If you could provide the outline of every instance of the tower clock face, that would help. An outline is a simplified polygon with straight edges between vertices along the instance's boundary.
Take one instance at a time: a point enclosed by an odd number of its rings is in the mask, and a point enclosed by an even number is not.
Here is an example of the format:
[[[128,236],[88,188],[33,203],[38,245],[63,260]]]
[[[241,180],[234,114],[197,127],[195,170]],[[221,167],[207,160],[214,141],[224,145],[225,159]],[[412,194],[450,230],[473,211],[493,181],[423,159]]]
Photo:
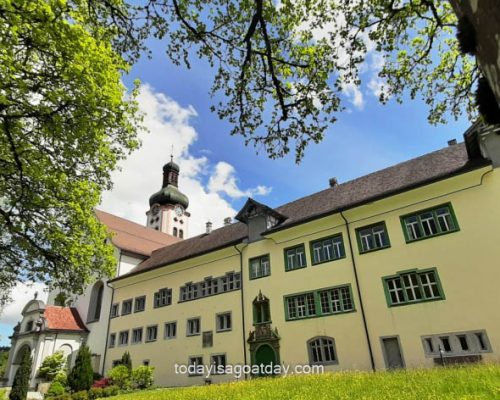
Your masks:
[[[174,209],[174,211],[176,215],[176,216],[181,217],[183,214],[183,208],[181,206],[177,205]]]
[[[158,214],[159,210],[160,212],[160,207],[158,205],[154,205],[151,210],[152,214],[154,215]]]

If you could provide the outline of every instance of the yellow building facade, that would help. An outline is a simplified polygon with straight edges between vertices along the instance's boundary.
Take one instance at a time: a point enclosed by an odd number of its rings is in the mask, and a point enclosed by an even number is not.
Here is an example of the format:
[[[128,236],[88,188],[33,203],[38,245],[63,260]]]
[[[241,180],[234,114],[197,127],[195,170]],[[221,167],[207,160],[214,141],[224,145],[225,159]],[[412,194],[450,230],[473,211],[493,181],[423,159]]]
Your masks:
[[[497,287],[500,280],[500,250],[498,230],[500,223],[500,172],[497,167],[499,139],[494,132],[472,128],[465,136],[465,144],[454,144],[444,149],[342,184],[332,181],[330,188],[274,209],[249,199],[236,218],[239,222],[160,249],[128,274],[112,280],[109,284],[114,289],[105,363],[109,369],[126,351],[130,352],[134,365],[145,363],[155,367],[155,384],[162,386],[182,386],[238,379],[232,374],[189,374],[179,370],[180,365],[288,365],[321,365],[326,370],[376,370],[423,367],[460,362],[500,361],[500,293]]]

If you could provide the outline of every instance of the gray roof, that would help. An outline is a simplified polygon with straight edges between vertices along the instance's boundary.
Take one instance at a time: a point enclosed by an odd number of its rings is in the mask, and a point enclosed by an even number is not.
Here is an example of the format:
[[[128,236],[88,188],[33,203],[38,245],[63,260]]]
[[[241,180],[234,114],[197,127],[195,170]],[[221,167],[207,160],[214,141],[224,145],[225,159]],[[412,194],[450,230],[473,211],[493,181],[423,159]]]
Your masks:
[[[287,217],[287,219],[267,232],[281,230],[302,223],[386,197],[472,170],[490,164],[487,160],[480,158],[469,159],[465,145],[460,143],[387,168],[335,186],[275,208],[277,212]],[[169,245],[153,252],[151,256],[136,267],[129,273],[114,280],[122,279],[149,270],[240,243],[247,237],[247,226],[242,223],[235,223],[212,231],[210,234],[204,234]]]

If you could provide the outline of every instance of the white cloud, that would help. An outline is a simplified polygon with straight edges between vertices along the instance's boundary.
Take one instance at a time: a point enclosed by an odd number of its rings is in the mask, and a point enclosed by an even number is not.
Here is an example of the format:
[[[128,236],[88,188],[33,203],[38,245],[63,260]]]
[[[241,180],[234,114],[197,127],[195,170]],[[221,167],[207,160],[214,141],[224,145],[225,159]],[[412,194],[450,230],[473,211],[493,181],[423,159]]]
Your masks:
[[[233,198],[249,197],[257,195],[266,195],[270,193],[271,189],[267,187],[260,185],[255,188],[249,189],[244,191],[239,188],[237,184],[236,172],[233,166],[225,162],[218,162],[215,168],[215,172],[210,178],[208,185],[208,189],[212,192],[221,194],[224,193],[230,197]]]
[[[359,87],[353,83],[349,83],[342,85],[342,88],[344,93],[355,107],[359,110],[362,110],[364,107],[364,98],[362,93]]]
[[[204,232],[207,220],[213,222],[214,228],[222,226],[224,218],[234,216],[238,212],[231,206],[231,200],[252,195],[265,195],[271,190],[264,186],[244,190],[238,186],[237,173],[233,166],[221,160],[213,167],[213,160],[209,160],[210,152],[203,151],[201,156],[191,155],[191,145],[196,142],[198,135],[189,120],[198,115],[192,106],[184,107],[164,94],[157,92],[148,84],[142,86],[138,100],[142,111],[145,115],[144,124],[150,133],[141,133],[142,147],[121,163],[121,171],[116,171],[113,175],[114,188],[102,196],[101,209],[142,224],[146,221],[145,211],[149,208],[148,198],[162,187],[162,166],[170,160],[171,146],[174,145],[174,157],[180,168],[179,189],[189,197],[190,204],[188,210],[191,214],[189,225],[189,236],[193,236]],[[208,181],[208,185],[203,184]]]
[[[15,324],[22,319],[21,312],[22,310],[29,300],[33,299],[36,291],[38,294],[38,299],[46,302],[48,294],[47,294],[45,285],[41,283],[26,284],[18,283],[13,289],[11,295],[12,301],[2,310],[0,310],[0,322],[3,324]]]

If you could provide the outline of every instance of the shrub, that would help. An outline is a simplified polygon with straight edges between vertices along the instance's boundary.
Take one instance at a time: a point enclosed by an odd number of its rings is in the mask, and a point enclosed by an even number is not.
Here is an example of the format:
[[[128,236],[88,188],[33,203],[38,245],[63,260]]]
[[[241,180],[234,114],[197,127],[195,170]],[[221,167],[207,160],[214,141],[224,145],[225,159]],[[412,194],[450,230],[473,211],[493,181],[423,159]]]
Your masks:
[[[110,383],[109,379],[107,378],[102,378],[100,379],[95,381],[92,386],[94,388],[103,388],[109,385]]]
[[[104,397],[109,397],[118,395],[120,391],[118,386],[114,385],[111,385],[111,386],[104,388],[103,391]]]
[[[31,352],[29,348],[25,348],[22,354],[20,366],[18,368],[15,375],[11,391],[9,395],[9,400],[24,400],[26,399],[29,386],[29,380],[31,373],[31,369],[32,363]]]
[[[38,377],[45,380],[52,381],[57,374],[64,371],[66,364],[66,357],[62,351],[58,351],[53,354],[46,357],[43,361],[38,371]]]
[[[87,345],[83,345],[81,346],[75,361],[75,365],[68,376],[68,384],[73,392],[77,392],[85,390],[89,390],[93,382],[93,372],[91,362],[91,354],[89,349]]]
[[[46,397],[53,398],[61,395],[65,393],[66,391],[65,387],[62,383],[57,381],[53,381],[50,386],[46,394]]]
[[[72,400],[72,398],[70,394],[69,393],[65,393],[58,396],[52,397],[51,396],[50,400]]]
[[[143,389],[153,386],[153,379],[154,367],[142,365],[132,370],[131,375],[132,387],[139,389]]]
[[[127,389],[130,385],[130,372],[127,366],[119,364],[107,372],[108,377],[113,385],[117,386],[121,389]]]
[[[88,393],[86,390],[82,390],[74,393],[71,396],[72,400],[88,400],[89,398]]]
[[[88,396],[90,400],[94,400],[100,398],[105,397],[104,394],[104,389],[99,387],[93,387],[89,390],[88,395]]]
[[[132,371],[132,362],[130,354],[127,350],[122,356],[120,364],[123,365],[124,365],[129,369],[127,370]]]
[[[65,371],[59,371],[54,377],[52,381],[52,383],[58,382],[64,386],[65,388],[67,385],[67,375]]]
[[[96,372],[94,372],[93,375],[93,380],[96,381],[102,379],[103,377],[100,373]]]

